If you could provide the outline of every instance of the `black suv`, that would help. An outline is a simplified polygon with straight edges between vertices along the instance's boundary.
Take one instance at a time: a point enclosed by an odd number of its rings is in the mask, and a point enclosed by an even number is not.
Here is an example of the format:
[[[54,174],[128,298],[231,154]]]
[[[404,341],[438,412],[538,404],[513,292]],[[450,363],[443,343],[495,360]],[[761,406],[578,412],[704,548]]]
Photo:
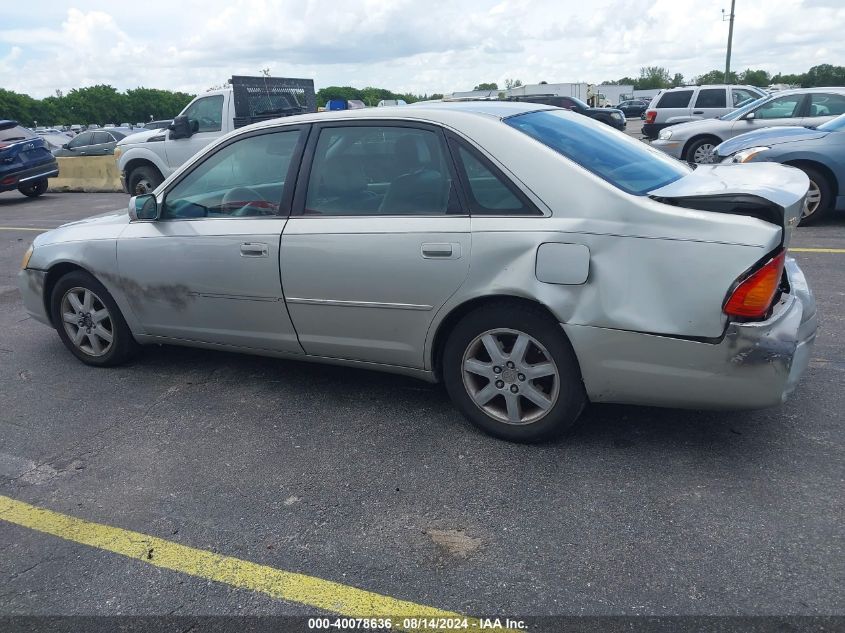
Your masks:
[[[614,108],[598,108],[592,107],[575,97],[552,95],[527,95],[511,97],[510,100],[555,106],[571,110],[607,124],[616,129],[621,131],[626,128],[626,117],[621,110]]]

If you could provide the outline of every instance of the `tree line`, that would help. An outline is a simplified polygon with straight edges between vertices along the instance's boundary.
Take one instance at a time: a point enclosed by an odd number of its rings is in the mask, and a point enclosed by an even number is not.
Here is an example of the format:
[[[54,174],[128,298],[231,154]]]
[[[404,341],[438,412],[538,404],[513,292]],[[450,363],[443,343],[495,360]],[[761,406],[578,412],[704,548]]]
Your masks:
[[[41,125],[105,124],[127,122],[133,123],[172,118],[182,110],[194,96],[186,93],[140,87],[120,92],[110,85],[96,85],[89,87],[70,90],[66,95],[57,90],[55,95],[41,99],[34,99],[28,95],[0,89],[0,118],[13,119],[26,126]]]
[[[668,69],[658,66],[642,67],[637,78],[628,77],[601,82],[605,84],[622,85],[633,85],[635,89],[649,89],[678,87],[688,83],[697,84],[743,84],[764,87],[774,84],[784,84],[805,87],[836,86],[845,86],[845,66],[836,66],[829,64],[820,64],[809,69],[806,73],[790,74],[773,74],[761,69],[749,69],[739,72],[731,71],[726,80],[724,70],[712,70],[687,81],[681,73],[670,74]]]
[[[396,93],[384,88],[368,87],[360,89],[349,86],[330,86],[317,90],[316,101],[319,106],[324,106],[330,100],[336,99],[345,100],[359,100],[368,106],[376,106],[380,100],[397,100],[402,99],[408,103],[412,103],[422,100],[443,98],[443,94],[424,94],[418,95],[410,93]]]

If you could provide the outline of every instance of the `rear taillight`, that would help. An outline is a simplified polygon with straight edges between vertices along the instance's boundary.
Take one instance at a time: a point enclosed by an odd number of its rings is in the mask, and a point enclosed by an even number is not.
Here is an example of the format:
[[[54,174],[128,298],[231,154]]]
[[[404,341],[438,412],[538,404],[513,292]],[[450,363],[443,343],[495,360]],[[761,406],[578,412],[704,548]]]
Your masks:
[[[2,185],[6,186],[15,184],[18,180],[18,176],[9,176],[0,181],[0,185]]]
[[[649,124],[653,124],[656,118],[657,113],[656,110],[647,110],[646,113],[645,118],[645,122]]]
[[[724,313],[730,316],[751,319],[759,319],[764,317],[771,307],[779,286],[783,272],[786,254],[785,249],[780,252],[751,272],[738,279],[733,289],[730,293],[723,307]]]

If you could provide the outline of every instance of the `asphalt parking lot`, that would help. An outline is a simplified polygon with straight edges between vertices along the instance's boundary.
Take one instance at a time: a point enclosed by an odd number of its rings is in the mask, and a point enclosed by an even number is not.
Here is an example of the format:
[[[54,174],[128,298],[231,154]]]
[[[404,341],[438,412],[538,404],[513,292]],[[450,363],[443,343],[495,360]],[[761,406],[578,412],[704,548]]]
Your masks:
[[[26,317],[14,281],[24,251],[39,230],[126,205],[123,194],[49,194],[32,201],[14,192],[0,196],[0,519],[9,514],[9,499],[88,521],[398,599],[460,613],[489,616],[717,614],[721,615],[842,614],[845,559],[842,540],[845,437],[845,214],[816,227],[798,228],[793,246],[818,298],[822,329],[806,376],[794,397],[779,409],[736,413],[685,411],[609,405],[589,407],[571,436],[555,444],[525,446],[503,443],[472,429],[451,406],[443,389],[407,378],[364,371],[190,349],[151,347],[127,367],[105,370],[83,366],[64,349],[54,331]],[[37,528],[0,520],[0,615],[67,614],[306,614],[326,612],[288,589],[272,595],[209,573],[192,573],[159,563],[158,545],[138,544],[145,556],[131,557],[108,547],[111,531],[83,545],[90,524],[41,529],[63,520],[16,506]]]

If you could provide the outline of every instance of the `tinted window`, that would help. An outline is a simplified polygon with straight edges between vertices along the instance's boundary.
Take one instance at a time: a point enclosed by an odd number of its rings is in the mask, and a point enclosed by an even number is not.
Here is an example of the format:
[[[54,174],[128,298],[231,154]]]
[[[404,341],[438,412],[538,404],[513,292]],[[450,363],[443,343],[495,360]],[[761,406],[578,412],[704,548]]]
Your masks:
[[[845,96],[833,93],[812,93],[811,98],[809,116],[836,116],[845,113]]]
[[[403,127],[379,126],[355,126],[323,128],[316,145],[305,202],[305,213],[311,215],[437,215],[460,211],[454,189],[442,138],[432,131]]]
[[[665,92],[660,98],[656,106],[658,108],[681,108],[688,107],[693,93],[693,90],[678,90],[680,91]]]
[[[32,138],[36,138],[34,134],[21,126],[16,126],[9,128],[0,130],[0,142],[12,142]]]
[[[70,147],[80,147],[90,145],[93,143],[94,132],[86,132],[77,136],[69,143]]]
[[[213,154],[185,176],[166,196],[162,217],[172,219],[210,217],[248,217],[278,215],[285,179],[300,136],[299,130],[289,130],[245,138],[231,144]]]
[[[696,100],[695,107],[700,108],[722,108],[726,107],[726,89],[722,88],[709,88],[707,89],[700,89]]]
[[[468,194],[471,212],[481,214],[538,214],[535,210],[523,204],[521,200],[501,177],[495,173],[476,156],[461,144],[458,151],[460,161],[469,189]]]
[[[103,132],[96,132],[93,136],[93,144],[104,144],[112,142],[114,140],[109,133]]]
[[[220,131],[222,127],[222,119],[223,95],[215,95],[199,99],[192,104],[182,113],[190,119],[198,120],[199,125],[198,132],[207,132]]]
[[[641,195],[674,181],[690,173],[690,168],[683,163],[629,136],[619,133],[605,125],[597,125],[589,119],[559,111],[543,111],[522,114],[506,119],[506,123],[522,131],[626,192]]]

